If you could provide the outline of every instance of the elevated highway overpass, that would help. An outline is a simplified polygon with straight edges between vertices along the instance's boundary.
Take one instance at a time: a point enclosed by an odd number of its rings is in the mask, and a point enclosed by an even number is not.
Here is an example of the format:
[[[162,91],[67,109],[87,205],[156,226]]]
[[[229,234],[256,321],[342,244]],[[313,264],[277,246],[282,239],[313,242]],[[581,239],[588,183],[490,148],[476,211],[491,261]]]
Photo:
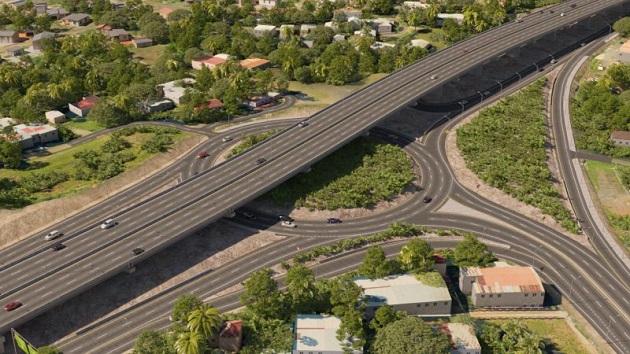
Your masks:
[[[358,136],[364,134],[386,116],[414,102],[419,97],[455,76],[525,43],[553,32],[559,28],[581,21],[595,21],[605,25],[628,10],[628,0],[573,0],[554,7],[554,13],[547,11],[526,16],[521,23],[509,23],[464,41],[412,64],[345,98],[309,118],[309,125],[305,127],[294,126],[244,153],[142,202],[112,215],[106,215],[90,221],[82,230],[70,234],[64,239],[67,249],[57,253],[43,249],[26,254],[17,261],[0,268],[0,302],[21,301],[24,305],[15,311],[0,313],[0,333],[27,321],[98,283],[120,272],[133,268],[137,263],[195,231],[215,221],[302,171]],[[99,229],[100,222],[113,216],[119,225],[107,230]],[[141,247],[147,251],[139,256],[132,256],[131,249]],[[261,158],[266,160],[262,163],[256,163]]]

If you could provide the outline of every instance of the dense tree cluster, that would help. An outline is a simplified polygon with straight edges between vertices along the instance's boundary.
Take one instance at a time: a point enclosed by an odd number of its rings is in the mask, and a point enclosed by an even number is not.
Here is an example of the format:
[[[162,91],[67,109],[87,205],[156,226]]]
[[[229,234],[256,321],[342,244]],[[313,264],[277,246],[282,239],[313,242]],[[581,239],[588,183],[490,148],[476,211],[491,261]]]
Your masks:
[[[554,185],[551,173],[547,164],[547,152],[545,146],[547,131],[545,120],[545,110],[542,90],[546,83],[546,80],[540,80],[518,93],[505,99],[496,105],[482,110],[476,119],[457,130],[457,144],[463,154],[469,168],[487,183],[530,205],[537,207],[544,213],[551,216],[570,232],[578,232],[577,224],[571,213],[563,204],[561,195]]]

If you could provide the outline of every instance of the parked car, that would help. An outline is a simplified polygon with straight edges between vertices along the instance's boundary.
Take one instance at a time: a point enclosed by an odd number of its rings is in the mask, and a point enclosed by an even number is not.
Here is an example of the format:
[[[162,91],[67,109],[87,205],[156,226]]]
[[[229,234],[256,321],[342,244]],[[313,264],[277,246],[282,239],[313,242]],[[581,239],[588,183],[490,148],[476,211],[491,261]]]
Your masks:
[[[426,203],[430,203],[432,200],[432,198],[428,196],[427,196],[423,198],[423,202]]]
[[[305,127],[309,125],[310,124],[306,121],[302,121],[297,125],[300,127]]]
[[[340,219],[336,218],[328,218],[327,221],[327,223],[331,224],[335,224],[343,222]]]
[[[256,163],[259,165],[265,163],[267,160],[264,158],[260,158],[256,160]]]
[[[141,248],[136,248],[132,250],[132,254],[135,256],[137,256],[144,252],[145,251]]]
[[[101,225],[101,229],[107,229],[112,227],[116,225],[116,224],[115,220],[110,218],[111,219],[108,219],[104,222]]]
[[[291,228],[295,228],[297,225],[295,223],[288,221],[282,221],[281,224],[282,226]]]
[[[223,138],[222,141],[224,142],[228,142],[232,140],[233,140],[233,138],[229,136],[227,136]]]
[[[206,150],[202,150],[199,154],[198,152],[197,158],[202,159],[200,158],[204,158],[210,155],[208,153]]]
[[[45,236],[45,240],[48,241],[52,240],[58,237],[62,236],[62,235],[58,230],[54,230],[50,232]]]
[[[249,212],[243,212],[243,217],[247,219],[252,220],[256,219],[256,216],[253,214]]]
[[[4,308],[5,311],[12,311],[22,306],[22,303],[18,301],[15,301],[8,303]]]
[[[287,221],[292,222],[295,220],[289,216],[283,215],[279,215],[279,220],[283,221]]]
[[[63,243],[59,242],[57,242],[51,246],[51,249],[54,251],[58,251],[64,249],[66,247]]]

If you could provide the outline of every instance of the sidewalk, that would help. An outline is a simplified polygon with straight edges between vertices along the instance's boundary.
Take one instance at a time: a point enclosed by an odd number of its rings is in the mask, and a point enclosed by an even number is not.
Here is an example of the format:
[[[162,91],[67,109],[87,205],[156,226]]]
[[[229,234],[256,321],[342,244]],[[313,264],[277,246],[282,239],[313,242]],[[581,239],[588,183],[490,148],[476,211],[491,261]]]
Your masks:
[[[470,314],[471,318],[486,319],[557,319],[564,319],[568,318],[568,313],[564,311],[509,311],[471,311]]]

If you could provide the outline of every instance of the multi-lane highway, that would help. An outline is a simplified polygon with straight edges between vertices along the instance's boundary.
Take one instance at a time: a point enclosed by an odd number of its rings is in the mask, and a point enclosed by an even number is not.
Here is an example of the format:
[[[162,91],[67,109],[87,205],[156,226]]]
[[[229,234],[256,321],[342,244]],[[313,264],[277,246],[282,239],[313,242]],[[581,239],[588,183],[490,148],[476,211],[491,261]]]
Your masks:
[[[182,183],[168,191],[133,207],[114,214],[95,214],[91,224],[81,233],[66,240],[67,250],[57,253],[46,251],[35,254],[0,271],[2,279],[0,299],[7,301],[15,299],[25,303],[21,309],[0,315],[0,333],[35,316],[51,306],[58,303],[122,270],[222,216],[275,186],[364,132],[389,113],[403,107],[442,82],[511,48],[552,31],[557,28],[588,17],[592,14],[626,2],[621,0],[599,1],[571,1],[558,6],[553,14],[548,11],[526,17],[524,22],[507,24],[444,50],[385,78],[311,117],[308,127],[292,127],[276,137],[233,159]],[[98,226],[101,221],[113,215],[119,224],[109,230],[101,230]],[[131,256],[131,249],[141,245],[147,252],[138,257]],[[256,164],[258,158],[265,158],[267,162]],[[579,4],[574,10],[569,4]]]

